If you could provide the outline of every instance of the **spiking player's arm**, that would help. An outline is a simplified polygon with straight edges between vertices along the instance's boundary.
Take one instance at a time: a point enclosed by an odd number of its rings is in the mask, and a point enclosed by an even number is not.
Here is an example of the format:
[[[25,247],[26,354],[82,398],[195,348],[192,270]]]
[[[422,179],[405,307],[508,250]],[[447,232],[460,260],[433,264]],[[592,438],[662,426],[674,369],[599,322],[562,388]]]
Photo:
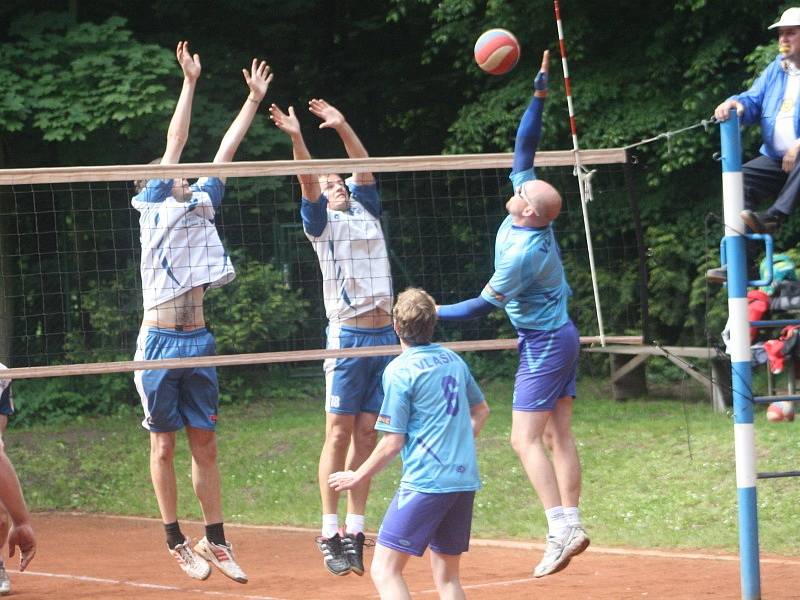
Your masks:
[[[531,100],[521,119],[516,133],[513,164],[511,173],[511,177],[515,191],[524,181],[515,181],[515,175],[533,171],[534,158],[541,136],[543,107],[547,92],[547,87],[549,68],[549,50],[544,50],[541,67],[534,80],[533,85],[534,92]]]

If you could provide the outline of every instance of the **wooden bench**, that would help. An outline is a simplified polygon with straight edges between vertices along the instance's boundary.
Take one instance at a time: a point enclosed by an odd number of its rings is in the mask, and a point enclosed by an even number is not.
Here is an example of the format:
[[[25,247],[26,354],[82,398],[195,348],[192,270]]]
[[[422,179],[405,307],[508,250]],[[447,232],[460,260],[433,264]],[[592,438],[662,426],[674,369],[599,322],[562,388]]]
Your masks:
[[[685,347],[645,345],[623,345],[615,344],[602,347],[584,348],[584,352],[605,353],[610,355],[612,394],[615,401],[633,397],[641,397],[647,395],[647,386],[645,370],[645,362],[652,357],[661,357],[665,358],[680,368],[702,386],[708,395],[715,412],[724,412],[731,404],[731,374],[729,357],[712,348],[698,347]],[[710,361],[711,381],[706,374],[699,371],[691,361],[680,360],[684,358]]]

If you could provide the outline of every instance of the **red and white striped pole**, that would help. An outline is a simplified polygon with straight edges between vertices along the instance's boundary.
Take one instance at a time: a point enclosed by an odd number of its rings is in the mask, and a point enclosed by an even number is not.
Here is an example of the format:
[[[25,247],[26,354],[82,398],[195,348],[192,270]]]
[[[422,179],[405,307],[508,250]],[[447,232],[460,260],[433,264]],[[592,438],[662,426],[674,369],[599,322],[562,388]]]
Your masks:
[[[597,280],[588,211],[583,171],[580,159],[579,146],[576,121],[574,113],[571,84],[568,67],[566,46],[561,18],[559,0],[554,0],[554,7],[562,64],[572,139],[575,165],[575,173],[578,179],[579,192],[581,203],[589,260],[599,334],[601,345],[605,347],[604,327]]]

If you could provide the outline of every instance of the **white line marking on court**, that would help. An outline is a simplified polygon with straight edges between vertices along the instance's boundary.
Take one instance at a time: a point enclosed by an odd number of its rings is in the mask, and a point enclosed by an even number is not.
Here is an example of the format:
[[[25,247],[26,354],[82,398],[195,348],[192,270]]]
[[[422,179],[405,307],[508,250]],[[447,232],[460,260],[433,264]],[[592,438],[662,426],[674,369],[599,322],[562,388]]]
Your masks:
[[[288,600],[275,597],[206,590],[182,588],[183,587],[137,582],[126,580],[119,580],[77,575],[40,572],[27,570],[23,572],[16,571],[9,569],[9,571],[18,575],[62,579],[91,583],[114,585],[128,586],[136,588],[151,589],[183,593],[201,594],[211,596],[230,598],[236,598],[248,600]]]
[[[709,554],[705,553],[606,547],[592,545],[586,552],[625,556],[668,558],[687,560],[740,561],[739,556],[735,554]],[[546,546],[542,543],[508,540],[499,540],[470,538],[470,545],[485,547],[542,551]],[[306,533],[313,535],[318,535],[318,529],[288,526],[256,525],[232,523],[225,522],[225,527],[260,530]],[[49,512],[45,515],[67,515],[85,517],[115,519],[147,522],[160,524],[161,520],[148,517],[126,516],[76,512]],[[774,564],[800,566],[800,558],[788,557],[761,557],[760,562],[764,564]],[[183,522],[204,525],[199,521],[181,520]]]

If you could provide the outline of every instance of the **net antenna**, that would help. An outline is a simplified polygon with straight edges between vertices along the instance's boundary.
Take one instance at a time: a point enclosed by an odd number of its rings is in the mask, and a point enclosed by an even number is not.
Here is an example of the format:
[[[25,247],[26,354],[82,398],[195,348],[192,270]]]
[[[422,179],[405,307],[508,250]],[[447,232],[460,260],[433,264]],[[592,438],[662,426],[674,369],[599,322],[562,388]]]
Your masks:
[[[580,156],[576,122],[573,105],[572,94],[567,58],[567,52],[558,0],[554,0],[554,10],[559,39],[559,43],[569,118],[575,164],[575,174],[577,178],[585,232],[595,307],[601,346],[606,346],[602,311],[599,294],[588,211],[587,201],[591,199],[590,191],[589,178],[585,178]]]

